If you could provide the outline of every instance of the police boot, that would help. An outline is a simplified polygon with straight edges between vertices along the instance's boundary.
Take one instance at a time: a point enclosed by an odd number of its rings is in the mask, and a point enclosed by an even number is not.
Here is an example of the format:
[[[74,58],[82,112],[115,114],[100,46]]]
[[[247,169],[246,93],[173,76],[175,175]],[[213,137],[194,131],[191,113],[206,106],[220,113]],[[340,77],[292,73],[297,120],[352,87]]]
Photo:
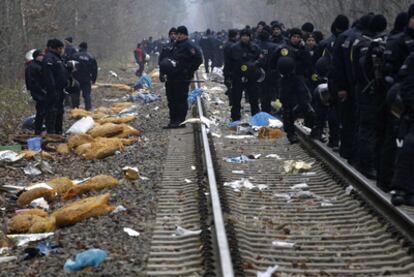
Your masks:
[[[404,192],[400,191],[396,191],[395,194],[392,195],[391,200],[392,204],[395,206],[399,206],[405,204],[405,202],[406,194]]]
[[[290,143],[291,144],[293,145],[294,144],[300,143],[299,142],[298,138],[296,134],[293,134],[288,136],[288,139]]]
[[[360,166],[358,169],[365,177],[371,180],[376,180],[377,176],[377,173],[375,169],[371,168],[365,168]]]

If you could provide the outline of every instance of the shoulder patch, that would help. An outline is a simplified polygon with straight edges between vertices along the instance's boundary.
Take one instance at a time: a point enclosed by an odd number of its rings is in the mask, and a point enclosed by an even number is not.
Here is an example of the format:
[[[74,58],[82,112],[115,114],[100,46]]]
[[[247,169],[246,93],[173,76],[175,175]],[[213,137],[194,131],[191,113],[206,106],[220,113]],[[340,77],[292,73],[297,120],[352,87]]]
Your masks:
[[[282,50],[281,48],[281,55],[285,57],[286,56],[289,54],[289,50],[287,48],[283,48]]]

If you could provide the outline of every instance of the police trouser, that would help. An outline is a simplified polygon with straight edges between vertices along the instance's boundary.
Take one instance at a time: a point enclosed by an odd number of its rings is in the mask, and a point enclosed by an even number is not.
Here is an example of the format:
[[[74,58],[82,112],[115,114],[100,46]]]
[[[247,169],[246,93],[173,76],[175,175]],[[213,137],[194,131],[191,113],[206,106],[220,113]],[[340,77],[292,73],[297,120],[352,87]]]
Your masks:
[[[210,53],[206,52],[208,53],[204,53],[204,64],[206,73],[209,73],[210,71],[210,67],[209,62],[212,61],[212,67],[214,64],[214,54]]]
[[[257,114],[260,110],[259,109],[258,100],[259,100],[257,83],[249,81],[243,82],[239,76],[239,78],[235,77],[232,81],[231,99],[232,103],[231,112],[231,117],[233,121],[241,120],[241,102],[244,90],[248,96],[248,100],[250,104],[251,108],[251,114],[253,115]]]
[[[271,113],[271,103],[274,91],[272,87],[272,83],[270,81],[266,80],[265,81],[259,84],[260,96],[261,109],[262,111],[267,113]]]
[[[392,181],[392,189],[405,192],[405,193],[413,195],[414,193],[414,158],[414,126],[411,126],[410,130],[404,138],[404,143],[402,148],[397,150],[398,152],[395,166],[395,170],[394,175]]]
[[[80,90],[75,92],[71,93],[71,96],[72,108],[79,108],[80,106],[80,91],[82,91],[83,99],[84,97],[85,109],[88,110],[88,111],[92,109],[91,98],[91,84],[90,82],[86,82],[84,83],[80,83]]]
[[[358,116],[359,116],[358,123],[358,153],[357,151],[359,167],[366,170],[375,169],[375,164],[376,152],[375,152],[378,140],[377,133],[377,125],[378,107],[379,103],[378,100],[378,96],[374,93],[362,92],[358,94],[358,107],[359,111]]]
[[[64,95],[63,89],[56,92],[56,94],[51,96],[49,94],[48,96],[46,112],[46,128],[48,134],[63,134],[63,125],[64,103]]]
[[[188,96],[190,82],[186,80],[173,80],[175,79],[166,81],[166,93],[168,102],[170,121],[170,123],[175,123],[173,124],[181,123],[185,120],[187,113],[188,108],[188,104],[187,100]]]
[[[314,104],[316,115],[316,119],[314,132],[317,136],[321,136],[327,121],[328,122],[329,132],[329,144],[336,147],[339,143],[339,138],[340,132],[338,112],[335,103],[331,103],[330,105],[324,105],[317,95],[314,100]]]
[[[385,122],[385,129],[383,138],[380,146],[378,150],[379,152],[378,166],[377,179],[377,185],[383,189],[390,190],[391,186],[392,178],[394,174],[394,170],[397,150],[396,140],[398,131],[398,126],[397,119],[392,115],[388,109],[388,116]]]
[[[352,96],[350,91],[348,96],[345,101],[341,102],[339,100],[337,107],[338,107],[340,122],[340,139],[341,143],[340,147],[339,152],[342,157],[346,159],[352,159],[354,153],[354,148],[356,128],[357,112],[355,108],[354,98]]]
[[[283,109],[283,119],[284,129],[287,135],[288,139],[290,139],[295,136],[295,126],[294,124],[300,115],[302,115],[307,118],[308,118],[311,128],[313,128],[315,123],[315,113],[312,106],[310,104],[292,105],[287,104],[282,101]]]
[[[47,109],[47,103],[44,101],[36,101],[36,113],[35,117],[34,126],[35,133],[36,135],[40,135],[42,131],[43,123],[46,117]]]

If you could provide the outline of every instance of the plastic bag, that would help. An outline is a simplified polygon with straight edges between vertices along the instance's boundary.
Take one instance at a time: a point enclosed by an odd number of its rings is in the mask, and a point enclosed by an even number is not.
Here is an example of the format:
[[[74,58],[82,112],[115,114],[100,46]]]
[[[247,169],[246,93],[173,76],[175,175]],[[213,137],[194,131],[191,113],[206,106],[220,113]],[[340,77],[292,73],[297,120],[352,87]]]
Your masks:
[[[127,100],[130,102],[142,102],[146,104],[151,103],[162,99],[157,95],[153,93],[143,92],[137,92],[129,96]]]
[[[136,90],[144,88],[152,88],[152,82],[151,78],[147,75],[144,75],[140,77],[135,84],[134,87]]]
[[[197,101],[197,97],[201,96],[204,91],[202,90],[204,89],[199,88],[197,89],[196,89],[190,92],[190,93],[187,99],[188,105],[190,107]]]
[[[274,120],[280,121],[275,117],[265,112],[261,112],[256,114],[250,118],[250,125],[253,126],[261,127],[265,127],[270,125],[270,123],[276,124],[276,121]]]
[[[86,198],[72,203],[68,204],[54,212],[52,215],[56,220],[56,227],[62,227],[72,225],[89,218],[94,217],[101,216],[109,213],[113,211],[116,207],[109,206],[108,201],[110,197],[110,193],[98,196]]]
[[[79,120],[72,125],[66,133],[73,134],[82,134],[86,133],[95,126],[95,122],[92,117],[88,116],[89,117],[85,117]]]
[[[66,260],[64,267],[65,272],[69,272],[68,273],[80,270],[87,267],[92,267],[97,268],[104,262],[107,257],[107,252],[100,249],[90,249],[88,250],[77,254],[74,261],[70,259]]]

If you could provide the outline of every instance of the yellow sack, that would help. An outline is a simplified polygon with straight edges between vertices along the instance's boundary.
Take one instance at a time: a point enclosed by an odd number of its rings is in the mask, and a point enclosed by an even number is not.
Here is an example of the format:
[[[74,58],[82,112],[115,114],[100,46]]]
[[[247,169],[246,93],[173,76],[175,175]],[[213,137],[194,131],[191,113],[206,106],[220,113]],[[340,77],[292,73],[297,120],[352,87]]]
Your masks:
[[[17,204],[22,207],[23,207],[29,204],[34,200],[43,197],[46,201],[50,202],[54,200],[56,191],[45,188],[34,188],[36,189],[29,190],[22,193],[17,200]]]
[[[92,143],[87,143],[83,144],[77,147],[76,148],[75,152],[78,156],[82,156],[89,151],[92,147]]]
[[[117,135],[123,132],[124,128],[122,126],[115,124],[111,123],[107,123],[103,125],[98,125],[91,129],[88,133],[89,134],[93,137],[95,138],[98,137],[112,137]]]
[[[258,134],[258,138],[261,139],[275,139],[282,138],[283,136],[283,131],[279,129],[275,128],[263,127],[259,129]]]
[[[70,111],[70,118],[73,119],[80,119],[84,117],[92,116],[92,112],[87,111],[83,109],[75,108]]]
[[[121,134],[116,135],[117,138],[127,138],[131,136],[140,136],[141,134],[142,133],[138,130],[126,124],[122,124],[119,126],[122,126],[123,130]]]
[[[124,146],[121,140],[117,138],[96,138],[94,142],[93,141],[92,146],[89,151],[88,151],[84,154],[85,158],[89,160],[102,159],[112,155],[117,151],[120,151],[124,149]]]
[[[94,141],[93,137],[87,134],[78,134],[71,136],[68,140],[68,145],[69,149],[74,149],[80,145],[87,143],[90,143]]]
[[[56,227],[62,227],[75,224],[86,219],[103,215],[107,214],[113,211],[116,208],[108,205],[108,201],[110,197],[110,193],[98,196],[86,198],[69,204],[59,209],[52,214],[56,221]]]
[[[130,107],[133,106],[133,103],[127,102],[120,102],[118,103],[114,103],[111,108],[111,109],[114,113],[118,113],[125,109]]]
[[[68,146],[65,142],[65,144],[59,144],[56,148],[57,153],[64,155],[66,155],[70,153],[70,151]]]
[[[99,175],[94,177],[87,181],[79,185],[75,186],[74,186],[68,190],[64,196],[64,199],[69,199],[85,193],[91,191],[96,191],[108,188],[112,188],[118,185],[119,181],[111,176],[102,175]]]
[[[138,139],[136,138],[122,138],[121,141],[122,142],[124,146],[128,146],[132,145],[138,141]]]
[[[136,116],[130,115],[132,116],[120,117],[109,117],[98,120],[98,123],[101,124],[111,123],[116,124],[123,124],[131,122],[136,120],[137,118]]]
[[[47,181],[47,184],[51,186],[56,191],[59,196],[62,196],[69,190],[73,187],[75,186],[73,182],[73,181],[66,177],[59,177],[51,180]]]
[[[7,228],[9,234],[28,233],[41,233],[50,232],[55,230],[55,221],[53,217],[51,218],[43,216],[39,216],[34,214],[22,212],[23,213],[19,213],[9,220]]]

